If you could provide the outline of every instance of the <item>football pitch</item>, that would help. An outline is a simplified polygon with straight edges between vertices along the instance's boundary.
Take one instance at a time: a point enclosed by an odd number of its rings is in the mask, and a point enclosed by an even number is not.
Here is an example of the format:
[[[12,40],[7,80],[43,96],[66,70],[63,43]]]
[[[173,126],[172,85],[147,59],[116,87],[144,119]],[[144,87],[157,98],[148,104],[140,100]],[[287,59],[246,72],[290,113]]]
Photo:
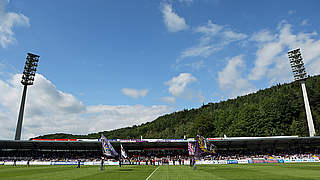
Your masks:
[[[0,166],[0,179],[11,180],[35,180],[39,179],[50,180],[93,180],[97,179],[124,180],[208,180],[206,179],[215,180],[257,180],[262,179],[271,180],[286,180],[303,180],[320,179],[320,163],[298,163],[294,164],[243,164],[215,165],[197,165],[197,169],[194,171],[190,166],[125,166],[121,167],[115,166],[105,166],[104,170],[100,171],[99,166],[84,166],[80,168],[76,168],[76,166],[32,166],[28,167],[24,166]]]

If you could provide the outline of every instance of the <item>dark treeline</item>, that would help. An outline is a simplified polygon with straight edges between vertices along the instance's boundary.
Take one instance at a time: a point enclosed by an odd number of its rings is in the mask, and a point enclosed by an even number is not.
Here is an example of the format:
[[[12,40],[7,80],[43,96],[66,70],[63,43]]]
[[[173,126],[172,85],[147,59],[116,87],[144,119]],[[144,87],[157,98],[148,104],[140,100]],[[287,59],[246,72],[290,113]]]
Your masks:
[[[294,83],[280,85],[280,84],[264,90],[259,90],[258,92],[217,103],[210,103],[197,109],[193,109],[176,112],[159,117],[154,121],[135,126],[85,135],[57,134],[53,134],[37,137],[38,138],[99,138],[102,132],[108,139],[119,138],[140,138],[141,135],[144,138],[183,138],[184,134],[188,137],[194,137],[198,134],[208,137],[222,137],[224,134],[230,137],[243,136],[272,136],[289,135],[308,136],[308,129],[300,82],[292,82]],[[315,76],[309,78],[306,82],[310,105],[317,135],[319,133],[320,123],[320,76]]]

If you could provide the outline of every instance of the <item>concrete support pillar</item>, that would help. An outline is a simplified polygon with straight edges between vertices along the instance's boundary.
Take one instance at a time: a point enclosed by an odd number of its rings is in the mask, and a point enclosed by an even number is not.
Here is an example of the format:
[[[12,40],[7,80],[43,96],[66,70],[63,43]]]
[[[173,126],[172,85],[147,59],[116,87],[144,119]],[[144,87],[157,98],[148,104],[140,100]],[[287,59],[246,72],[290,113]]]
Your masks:
[[[305,107],[307,119],[308,124],[309,132],[310,137],[313,137],[315,134],[315,130],[312,116],[309,104],[306,88],[305,82],[303,81],[302,80],[301,84],[303,95],[303,96]]]
[[[15,140],[20,140],[21,138],[22,125],[23,119],[24,110],[26,95],[27,89],[27,85],[24,85],[24,87],[22,97],[20,108],[18,119],[16,131],[15,138]]]

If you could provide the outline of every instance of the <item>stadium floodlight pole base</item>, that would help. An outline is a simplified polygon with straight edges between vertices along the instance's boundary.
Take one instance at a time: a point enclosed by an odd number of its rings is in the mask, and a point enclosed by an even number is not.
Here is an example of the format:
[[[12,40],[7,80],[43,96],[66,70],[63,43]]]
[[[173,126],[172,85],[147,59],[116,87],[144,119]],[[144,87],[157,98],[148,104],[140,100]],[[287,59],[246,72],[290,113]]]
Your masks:
[[[22,126],[23,118],[24,110],[26,95],[27,89],[27,85],[24,85],[23,93],[21,102],[19,114],[18,119],[16,131],[15,138],[15,140],[20,140],[21,138],[21,134]]]
[[[306,88],[305,82],[303,81],[302,80],[301,84],[303,95],[305,107],[307,119],[308,124],[309,132],[310,137],[313,137],[315,134],[315,130],[312,116],[309,104]]]

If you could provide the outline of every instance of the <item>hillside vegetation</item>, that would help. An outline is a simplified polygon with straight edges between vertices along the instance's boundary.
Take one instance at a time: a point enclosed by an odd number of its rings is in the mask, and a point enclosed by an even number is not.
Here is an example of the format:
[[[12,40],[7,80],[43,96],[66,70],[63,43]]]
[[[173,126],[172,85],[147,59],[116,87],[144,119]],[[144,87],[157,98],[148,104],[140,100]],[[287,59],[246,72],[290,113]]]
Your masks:
[[[193,109],[176,112],[159,117],[153,121],[135,126],[85,135],[57,134],[53,134],[37,137],[38,138],[99,138],[102,132],[108,139],[119,138],[140,138],[141,135],[144,138],[183,138],[184,133],[189,137],[194,137],[198,134],[208,137],[222,137],[224,134],[230,137],[243,136],[272,136],[289,135],[308,136],[308,129],[303,100],[300,82],[294,82],[289,84],[278,85],[244,96],[217,103],[210,103],[197,109]],[[306,82],[307,89],[316,132],[319,133],[320,123],[320,76],[315,76],[309,78]]]

